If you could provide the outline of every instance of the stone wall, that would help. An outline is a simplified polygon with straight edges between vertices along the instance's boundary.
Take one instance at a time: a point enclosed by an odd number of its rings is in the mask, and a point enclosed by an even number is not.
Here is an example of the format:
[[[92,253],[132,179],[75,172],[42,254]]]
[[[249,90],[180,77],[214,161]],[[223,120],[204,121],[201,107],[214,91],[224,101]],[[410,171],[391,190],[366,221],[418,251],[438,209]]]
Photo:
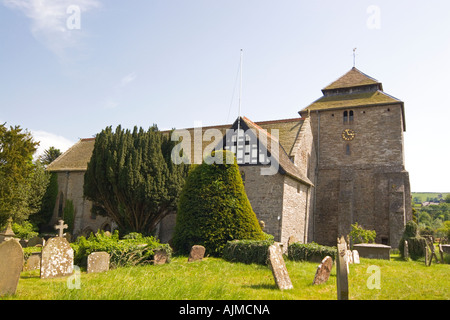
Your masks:
[[[354,108],[354,123],[343,123],[343,110],[330,110],[311,114],[311,123],[317,149],[318,167],[314,225],[314,241],[327,245],[333,245],[339,235],[345,235],[350,232],[352,223],[357,222],[366,229],[374,229],[377,233],[376,242],[397,247],[406,222],[412,218],[410,200],[409,176],[404,167],[402,110],[400,104]],[[342,139],[342,133],[348,127],[356,132],[355,138],[349,142]]]
[[[58,195],[50,225],[56,224],[58,220],[62,218],[63,210],[67,199],[73,201],[75,211],[74,214],[74,226],[73,235],[77,236],[82,235],[89,236],[90,232],[97,232],[98,229],[103,229],[109,227],[111,228],[113,223],[108,218],[101,216],[93,216],[91,212],[92,203],[83,197],[84,171],[67,171],[63,172],[57,172],[58,182]]]

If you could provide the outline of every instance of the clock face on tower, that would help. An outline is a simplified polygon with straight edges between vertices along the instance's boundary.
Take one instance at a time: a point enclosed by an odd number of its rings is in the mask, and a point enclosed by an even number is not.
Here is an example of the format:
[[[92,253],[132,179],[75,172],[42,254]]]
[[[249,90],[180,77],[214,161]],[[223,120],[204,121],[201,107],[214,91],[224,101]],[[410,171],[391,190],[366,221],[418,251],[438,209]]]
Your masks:
[[[346,141],[350,141],[354,139],[355,135],[355,131],[351,129],[345,129],[342,133],[342,138]]]

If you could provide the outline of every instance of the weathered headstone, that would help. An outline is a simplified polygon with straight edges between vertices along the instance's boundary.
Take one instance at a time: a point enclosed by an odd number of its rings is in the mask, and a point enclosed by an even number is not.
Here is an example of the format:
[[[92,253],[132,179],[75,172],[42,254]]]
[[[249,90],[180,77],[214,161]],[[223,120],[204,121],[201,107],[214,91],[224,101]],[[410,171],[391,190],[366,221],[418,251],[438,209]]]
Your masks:
[[[404,242],[404,249],[403,256],[405,260],[409,260],[409,253],[408,242],[406,239]]]
[[[322,261],[320,265],[317,268],[315,276],[313,281],[313,285],[316,285],[324,283],[328,281],[332,268],[333,264],[333,260],[330,256],[326,256]]]
[[[357,264],[361,263],[360,262],[359,252],[357,250],[353,250],[352,253],[353,259],[353,263]]]
[[[70,245],[66,239],[62,237],[55,237],[49,239],[46,244],[42,249],[41,256],[41,261],[40,278],[51,278],[69,275],[73,274],[73,258],[74,252]]]
[[[16,293],[16,291],[23,265],[23,251],[21,246],[18,242],[13,239],[8,240],[0,244],[0,296],[7,295],[12,295]]]
[[[439,250],[441,261],[441,263],[444,263],[444,252],[441,244],[439,244]]]
[[[272,272],[275,282],[279,289],[284,290],[293,289],[293,288],[282,254],[282,250],[278,244],[274,244],[268,247],[268,254],[269,266]]]
[[[349,264],[353,264],[353,254],[351,250],[347,249],[347,261]]]
[[[24,263],[23,270],[24,271],[28,271],[38,269],[40,269],[41,257],[41,252],[33,252]]]
[[[164,250],[156,250],[154,256],[154,265],[160,265],[164,264],[168,261],[169,257],[168,253]]]
[[[428,250],[428,246],[429,245],[425,244],[425,249],[424,247],[425,255],[425,265],[428,266],[429,254]]]
[[[191,249],[188,260],[188,262],[200,261],[203,259],[206,250],[204,246],[198,245],[194,245]]]
[[[93,252],[88,256],[87,263],[87,273],[91,273],[104,272],[109,270],[110,258],[110,257],[109,253],[105,252]]]
[[[298,242],[299,241],[296,236],[292,235],[288,238],[287,246],[288,244],[288,247],[294,243]]]
[[[1,243],[8,240],[13,239],[15,238],[15,234],[12,229],[12,223],[13,219],[11,217],[7,220],[8,222],[6,229],[0,233],[0,243]]]
[[[346,258],[347,248],[345,240],[343,236],[337,240],[337,248],[336,265],[337,275],[336,273],[337,279],[337,296],[338,300],[348,300],[348,272]]]
[[[43,246],[45,244],[45,240],[43,238],[36,236],[34,237],[32,237],[28,242],[28,247],[31,247],[39,245]]]

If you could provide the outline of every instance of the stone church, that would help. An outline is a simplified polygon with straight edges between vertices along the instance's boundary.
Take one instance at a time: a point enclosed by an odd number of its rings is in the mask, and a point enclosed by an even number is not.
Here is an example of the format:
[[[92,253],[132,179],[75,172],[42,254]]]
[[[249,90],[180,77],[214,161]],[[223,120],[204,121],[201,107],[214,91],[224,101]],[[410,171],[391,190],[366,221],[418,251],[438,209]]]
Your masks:
[[[406,129],[404,102],[384,92],[382,83],[354,68],[344,75],[324,88],[321,97],[298,112],[300,117],[272,121],[254,122],[245,117],[238,118],[233,124],[180,130],[175,130],[192,136],[199,135],[202,142],[197,144],[195,139],[190,140],[190,159],[194,163],[194,157],[204,152],[211,144],[210,132],[220,133],[223,147],[234,152],[238,162],[248,198],[259,220],[264,222],[264,231],[274,236],[275,240],[285,243],[292,234],[303,243],[314,242],[325,245],[335,245],[338,235],[347,235],[356,221],[366,229],[376,230],[376,242],[397,247],[405,225],[412,217],[409,177],[404,164],[403,133]],[[84,174],[95,144],[95,139],[82,139],[47,167],[48,171],[57,173],[59,193],[51,224],[62,217],[66,200],[72,200],[75,209],[74,235],[87,235],[100,229],[113,230],[116,224],[108,218],[94,215],[91,211],[92,204],[83,197]],[[155,232],[162,242],[168,242],[171,238],[176,219],[176,212],[163,218]]]

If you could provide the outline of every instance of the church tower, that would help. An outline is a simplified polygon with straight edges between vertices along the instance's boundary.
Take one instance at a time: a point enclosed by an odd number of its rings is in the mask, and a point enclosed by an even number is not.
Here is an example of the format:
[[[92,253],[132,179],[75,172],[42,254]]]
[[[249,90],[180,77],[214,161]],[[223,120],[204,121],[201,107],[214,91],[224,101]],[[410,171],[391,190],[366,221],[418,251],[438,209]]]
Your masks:
[[[314,242],[327,245],[335,245],[338,235],[347,235],[355,222],[367,229],[375,230],[377,234],[376,242],[397,247],[406,222],[412,219],[409,173],[405,170],[403,134],[406,128],[405,123],[404,103],[383,91],[382,83],[353,67],[350,71],[323,89],[323,96],[299,112],[304,117],[309,113],[314,140],[317,162],[313,225]]]

